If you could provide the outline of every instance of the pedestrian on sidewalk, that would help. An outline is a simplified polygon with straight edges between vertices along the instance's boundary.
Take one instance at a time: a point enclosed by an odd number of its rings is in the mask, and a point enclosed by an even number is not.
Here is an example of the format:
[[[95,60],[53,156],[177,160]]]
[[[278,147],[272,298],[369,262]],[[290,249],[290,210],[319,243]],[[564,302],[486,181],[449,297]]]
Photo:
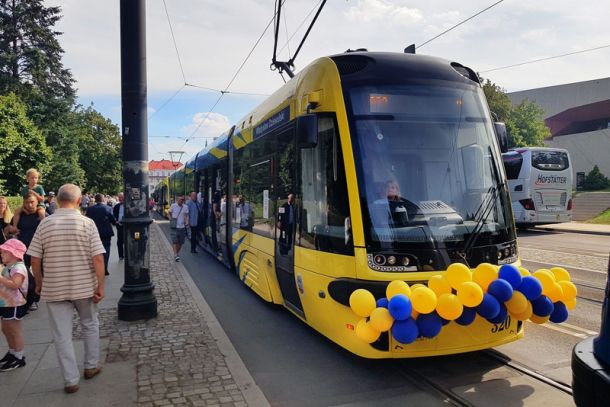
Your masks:
[[[79,210],[81,191],[78,186],[71,184],[64,184],[57,193],[58,208],[53,216],[45,218],[37,230],[27,252],[31,256],[33,269],[37,284],[36,290],[47,303],[51,329],[65,385],[64,390],[67,394],[78,392],[80,377],[72,341],[72,321],[74,309],[78,313],[85,343],[84,377],[89,380],[102,371],[99,362],[99,325],[97,304],[104,298],[104,249],[94,221],[82,215]],[[40,271],[44,261],[44,277]]]
[[[117,232],[117,247],[119,258],[119,260],[124,260],[124,231],[122,222],[124,217],[125,208],[124,203],[124,193],[120,192],[117,197],[118,203],[113,206],[113,214],[118,223],[115,224]]]
[[[185,200],[184,196],[177,196],[177,202],[172,204],[169,211],[171,235],[175,258],[175,262],[180,262],[179,252],[186,239],[186,228],[190,227],[189,218],[189,209],[187,205],[185,205]]]
[[[24,343],[21,320],[27,314],[26,295],[28,288],[28,273],[22,258],[27,249],[22,242],[16,239],[10,239],[0,246],[0,254],[2,262],[5,266],[0,274],[0,308],[1,328],[9,347],[7,354],[0,361],[0,372],[13,370],[25,366]]]
[[[191,253],[197,253],[197,248],[199,229],[198,225],[200,216],[200,206],[197,199],[197,192],[191,192],[190,199],[185,203],[188,207],[189,211],[190,237],[191,245]]]
[[[98,231],[101,240],[105,250],[104,259],[105,271],[105,275],[109,275],[108,268],[108,263],[110,254],[112,237],[114,236],[114,232],[112,226],[117,223],[111,208],[105,204],[105,196],[99,193],[95,195],[95,200],[96,204],[87,208],[85,214],[88,217],[94,221]]]

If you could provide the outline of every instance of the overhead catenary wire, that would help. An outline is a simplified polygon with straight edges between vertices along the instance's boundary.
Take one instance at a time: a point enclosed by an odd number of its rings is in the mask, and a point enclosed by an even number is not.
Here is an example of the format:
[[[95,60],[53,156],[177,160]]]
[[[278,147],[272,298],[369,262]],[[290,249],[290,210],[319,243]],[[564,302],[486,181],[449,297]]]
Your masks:
[[[181,148],[188,143],[191,139],[196,138],[195,135],[209,116],[220,102],[238,75],[241,71],[248,60],[256,48],[271,25],[274,21],[276,17],[276,11],[273,16],[269,21],[265,28],[248,53],[223,91],[219,97],[208,111],[203,119],[199,123],[190,136],[187,137],[181,147]]]
[[[486,73],[526,65],[544,61],[560,58],[577,54],[589,52],[598,50],[610,47],[610,44],[605,45],[586,49],[548,57],[527,61],[522,62],[505,66],[494,68],[487,70],[482,71],[479,73]]]
[[[178,60],[183,80],[184,83],[186,83],[186,77],[184,72],[183,65],[181,60],[173,30],[170,18],[165,0],[163,0],[163,3],[169,26],[171,35],[176,53]]]
[[[449,32],[470,20],[490,9],[499,4],[503,2],[505,0],[500,0],[495,3],[478,12],[464,20],[456,24],[448,29],[444,31],[432,38],[417,46],[416,47],[417,50],[434,40]]]

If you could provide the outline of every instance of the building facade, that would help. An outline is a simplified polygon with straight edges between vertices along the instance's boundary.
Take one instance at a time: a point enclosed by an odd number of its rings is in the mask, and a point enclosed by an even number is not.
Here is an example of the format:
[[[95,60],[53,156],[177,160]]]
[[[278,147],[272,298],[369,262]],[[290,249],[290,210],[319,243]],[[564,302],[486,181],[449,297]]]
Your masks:
[[[610,153],[610,78],[594,80],[508,93],[513,104],[518,104],[526,98],[537,103],[545,112],[545,122],[551,131],[551,137],[544,141],[547,146],[567,149],[571,156],[574,183],[576,183],[576,173],[580,172],[589,173],[596,164],[603,174],[610,178],[610,161],[608,157]]]
[[[155,187],[165,178],[173,173],[174,171],[182,166],[181,162],[166,160],[161,160],[157,161],[153,160],[149,162],[149,193],[151,194],[155,191]]]

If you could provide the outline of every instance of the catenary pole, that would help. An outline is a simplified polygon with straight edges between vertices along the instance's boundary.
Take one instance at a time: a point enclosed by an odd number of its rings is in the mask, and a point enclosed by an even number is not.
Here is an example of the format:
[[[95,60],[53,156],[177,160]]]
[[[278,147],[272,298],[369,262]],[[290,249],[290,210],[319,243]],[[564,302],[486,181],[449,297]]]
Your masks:
[[[125,247],[124,284],[121,290],[123,294],[118,303],[118,320],[132,321],[157,317],[157,301],[153,293],[154,287],[150,279],[149,226],[152,222],[148,210],[149,183],[148,178],[147,112],[146,43],[145,8],[145,0],[120,0],[121,60],[122,139],[123,168],[125,205],[123,222]]]

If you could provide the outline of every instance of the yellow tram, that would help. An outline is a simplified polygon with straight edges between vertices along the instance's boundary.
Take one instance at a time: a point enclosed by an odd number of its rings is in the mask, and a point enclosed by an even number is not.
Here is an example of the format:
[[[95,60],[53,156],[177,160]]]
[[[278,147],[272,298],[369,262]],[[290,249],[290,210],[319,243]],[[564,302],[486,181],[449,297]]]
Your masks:
[[[437,337],[402,344],[386,333],[370,344],[359,339],[353,331],[360,318],[349,307],[349,297],[356,289],[365,288],[377,298],[383,297],[388,283],[395,280],[426,283],[430,277],[444,272],[451,263],[459,262],[473,268],[482,263],[502,264],[517,263],[516,235],[498,139],[478,77],[472,70],[452,61],[411,54],[353,52],[317,59],[211,144],[186,163],[184,168],[167,181],[171,196],[189,193],[191,189],[200,192],[203,224],[201,244],[237,273],[241,281],[266,301],[281,304],[314,329],[355,354],[369,358],[401,358],[458,353],[487,348],[513,341],[523,336],[523,323],[509,317],[500,326],[478,316],[470,326],[448,323]]]

